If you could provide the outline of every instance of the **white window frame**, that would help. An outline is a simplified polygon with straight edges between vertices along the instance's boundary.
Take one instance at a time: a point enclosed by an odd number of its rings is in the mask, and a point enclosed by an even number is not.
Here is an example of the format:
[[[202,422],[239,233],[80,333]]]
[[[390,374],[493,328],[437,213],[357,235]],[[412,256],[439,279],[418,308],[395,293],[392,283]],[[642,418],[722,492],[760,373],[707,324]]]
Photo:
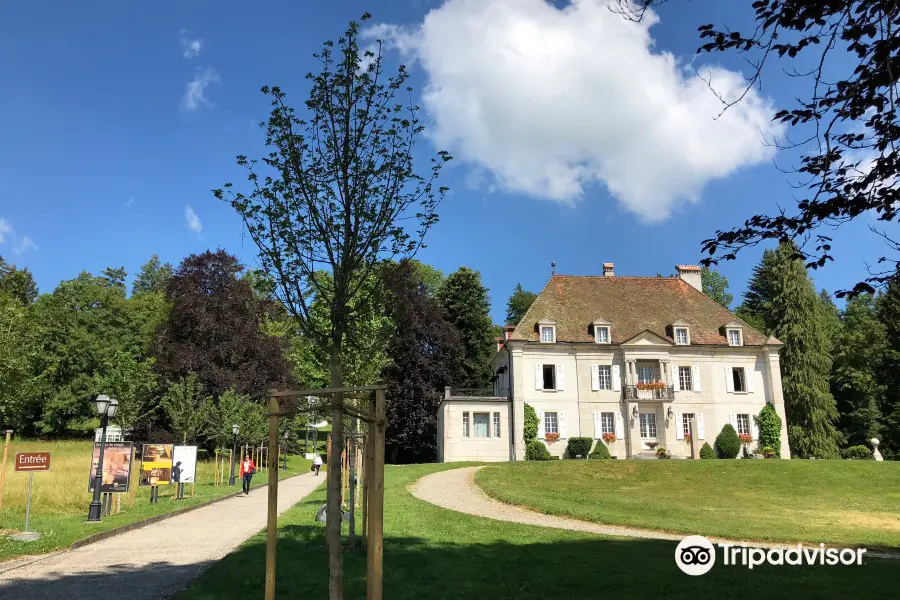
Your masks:
[[[742,330],[738,328],[730,328],[726,330],[729,346],[736,347],[743,346]],[[737,343],[733,343],[732,334],[737,334]]]
[[[679,326],[673,328],[673,337],[675,341],[676,345],[690,345],[690,332],[688,327]],[[679,332],[684,332],[684,341],[679,341]]]
[[[615,435],[615,412],[601,412],[601,435],[603,434],[610,433]]]
[[[682,413],[682,429],[684,436],[691,435],[691,428],[690,424],[691,420],[696,418],[696,413]]]
[[[656,414],[655,412],[640,412],[639,427],[640,437],[643,439],[658,439],[658,426]],[[653,435],[650,435],[650,427],[652,423]],[[645,424],[646,426],[646,435],[644,435],[645,431]]]
[[[500,412],[493,412],[493,433],[495,438],[501,438],[501,433]]]
[[[491,413],[487,412],[472,412],[473,437],[480,439],[487,439],[491,437]],[[485,425],[485,431],[486,435],[478,435],[477,418],[482,415],[486,418]]]
[[[601,344],[610,344],[610,327],[607,325],[595,325],[595,339],[596,343]]]
[[[638,383],[653,383],[653,369],[652,365],[642,365],[638,364],[636,368],[636,372]],[[649,378],[645,381],[641,379],[641,373],[649,368]]]
[[[693,383],[692,366],[678,366],[679,388],[682,391],[693,391]]]
[[[612,390],[612,365],[598,365],[598,374],[599,390]]]
[[[742,367],[732,367],[731,375],[732,379],[733,393],[740,393],[738,394],[748,393],[748,373],[746,368]],[[734,373],[738,370],[741,374],[741,379],[743,383],[743,389],[738,389],[737,383],[734,378]]]
[[[466,438],[470,438],[470,425],[471,427],[470,418],[470,412],[466,411],[462,413],[463,419],[463,433],[462,437]]]
[[[558,382],[556,381],[557,375],[557,369],[555,364],[542,364],[541,375],[542,373],[542,390],[547,391],[554,391],[558,389]],[[546,387],[546,376],[545,374],[548,368],[549,368],[552,374],[552,387]]]
[[[556,329],[555,325],[543,324],[539,325],[540,339],[541,343],[556,343]],[[546,341],[544,333],[549,330],[550,335],[550,339]]]
[[[559,412],[544,412],[544,431],[545,435],[548,433],[554,433],[559,434]]]
[[[750,415],[746,413],[740,413],[736,415],[736,420],[737,426],[736,428],[738,435],[752,435],[752,430],[751,426]],[[746,427],[743,425],[746,424]]]

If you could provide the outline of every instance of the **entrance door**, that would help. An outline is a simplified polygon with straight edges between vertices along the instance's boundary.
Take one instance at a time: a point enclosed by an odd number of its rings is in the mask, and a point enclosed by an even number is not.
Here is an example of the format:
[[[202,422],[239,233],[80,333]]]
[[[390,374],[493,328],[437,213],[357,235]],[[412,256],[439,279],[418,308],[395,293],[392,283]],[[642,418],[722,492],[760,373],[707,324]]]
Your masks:
[[[648,444],[658,442],[657,435],[657,423],[656,418],[657,416],[655,412],[640,412],[640,427],[641,443],[642,449],[651,449]]]

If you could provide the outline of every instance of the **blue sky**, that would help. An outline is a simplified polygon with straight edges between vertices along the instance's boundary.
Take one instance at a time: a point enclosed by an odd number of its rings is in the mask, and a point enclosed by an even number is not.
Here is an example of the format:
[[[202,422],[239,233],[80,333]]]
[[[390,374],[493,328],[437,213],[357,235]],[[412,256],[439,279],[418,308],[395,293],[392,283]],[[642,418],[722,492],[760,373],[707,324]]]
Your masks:
[[[619,275],[671,274],[675,263],[697,263],[702,240],[759,212],[793,205],[792,178],[776,170],[772,161],[788,167],[795,159],[759,147],[759,128],[735,121],[736,132],[754,138],[735,142],[736,133],[718,130],[704,114],[682,123],[676,114],[658,122],[639,118],[644,95],[676,96],[688,110],[706,102],[684,81],[657,89],[658,73],[678,72],[685,65],[740,69],[740,61],[724,56],[692,58],[698,43],[696,26],[707,21],[746,26],[748,14],[716,0],[674,1],[662,9],[646,40],[617,45],[617,25],[606,22],[590,30],[593,0],[579,0],[581,13],[564,13],[538,0],[524,0],[510,12],[508,0],[482,0],[485,12],[473,18],[471,0],[400,0],[390,3],[273,1],[258,9],[243,2],[53,2],[7,4],[0,19],[0,255],[32,270],[42,291],[50,291],[63,279],[121,264],[132,274],[153,254],[176,264],[187,254],[221,246],[253,265],[255,250],[230,206],[213,198],[210,189],[244,178],[234,163],[235,154],[262,155],[262,134],[253,124],[268,115],[261,85],[282,85],[300,105],[306,89],[303,75],[315,66],[311,57],[325,39],[339,36],[348,21],[369,10],[388,33],[394,57],[411,61],[415,89],[431,91],[422,101],[432,137],[424,143],[429,152],[447,145],[456,158],[442,180],[452,191],[440,208],[441,218],[419,258],[449,272],[464,264],[480,270],[491,292],[494,320],[502,322],[507,298],[517,282],[538,292],[549,276],[551,260],[564,274],[599,274],[603,262],[614,262]],[[862,222],[843,229],[836,238],[839,261],[814,274],[818,286],[833,290],[853,285],[883,248]],[[757,112],[788,106],[798,88],[776,73],[765,82]],[[720,267],[737,298],[762,250],[755,249]],[[455,99],[481,94],[482,102],[474,113],[465,113]],[[681,67],[665,68],[658,53],[671,53]],[[576,80],[578,94],[550,93]],[[627,78],[615,72],[618,61],[630,70]],[[486,42],[507,38],[506,50]],[[679,136],[698,129],[708,134]]]

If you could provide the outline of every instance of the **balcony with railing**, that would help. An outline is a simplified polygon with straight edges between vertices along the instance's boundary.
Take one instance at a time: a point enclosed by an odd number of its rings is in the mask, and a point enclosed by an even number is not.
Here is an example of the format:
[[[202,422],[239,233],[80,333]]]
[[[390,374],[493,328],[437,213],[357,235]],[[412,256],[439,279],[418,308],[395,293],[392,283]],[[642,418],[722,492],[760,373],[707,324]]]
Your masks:
[[[445,386],[445,398],[467,398],[490,399],[507,399],[508,395],[506,389],[501,389],[498,395],[494,388],[469,388],[465,387]]]
[[[655,401],[670,401],[675,399],[675,393],[674,386],[670,386],[662,382],[655,382],[651,383],[639,383],[636,385],[629,385],[624,387],[624,396],[626,400]]]

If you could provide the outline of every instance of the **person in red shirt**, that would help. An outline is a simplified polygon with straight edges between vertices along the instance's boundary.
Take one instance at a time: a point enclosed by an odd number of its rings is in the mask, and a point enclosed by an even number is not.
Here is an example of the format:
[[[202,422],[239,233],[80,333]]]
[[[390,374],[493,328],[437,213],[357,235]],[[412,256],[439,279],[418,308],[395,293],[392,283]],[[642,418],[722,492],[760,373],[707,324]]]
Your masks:
[[[254,463],[250,456],[251,455],[246,455],[240,466],[240,473],[242,480],[243,493],[245,497],[249,495],[251,479],[256,472],[256,468]]]

